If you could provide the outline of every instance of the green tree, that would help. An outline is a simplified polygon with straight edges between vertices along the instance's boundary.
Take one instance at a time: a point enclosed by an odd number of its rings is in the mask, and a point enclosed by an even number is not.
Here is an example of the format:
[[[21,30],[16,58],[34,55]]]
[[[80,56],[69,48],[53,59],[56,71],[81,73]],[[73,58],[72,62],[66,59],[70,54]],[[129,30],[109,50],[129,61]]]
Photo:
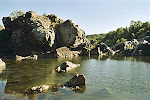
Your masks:
[[[10,17],[16,18],[23,15],[24,13],[24,12],[16,10],[14,11],[10,14]]]
[[[46,13],[43,13],[42,16],[47,16]]]
[[[121,42],[123,42],[127,41],[127,39],[121,38]]]
[[[120,43],[120,42],[119,38],[116,42],[116,44]]]

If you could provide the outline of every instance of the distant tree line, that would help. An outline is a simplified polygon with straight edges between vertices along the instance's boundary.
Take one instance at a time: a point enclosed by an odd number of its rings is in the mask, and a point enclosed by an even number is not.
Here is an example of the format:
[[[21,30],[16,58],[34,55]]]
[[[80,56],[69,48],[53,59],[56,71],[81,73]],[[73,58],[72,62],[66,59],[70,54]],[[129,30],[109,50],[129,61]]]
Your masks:
[[[121,27],[115,30],[116,31],[111,31],[105,34],[100,34],[88,35],[87,37],[91,42],[95,42],[94,45],[97,45],[95,44],[103,42],[105,43],[109,46],[112,46],[117,43],[127,41],[134,39],[140,39],[146,36],[150,36],[150,22],[146,21],[148,22],[143,22],[143,23],[140,21],[131,21],[130,26],[128,27],[123,28]]]

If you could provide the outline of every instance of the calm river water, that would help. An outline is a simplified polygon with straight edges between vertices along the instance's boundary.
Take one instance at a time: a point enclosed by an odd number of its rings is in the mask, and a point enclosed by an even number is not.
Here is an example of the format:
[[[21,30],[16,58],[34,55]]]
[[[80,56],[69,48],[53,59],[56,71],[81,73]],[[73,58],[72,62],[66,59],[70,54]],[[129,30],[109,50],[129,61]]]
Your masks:
[[[7,64],[6,68],[2,71],[0,69],[0,100],[26,100],[30,99],[41,100],[150,100],[150,57],[109,57],[111,58],[94,56],[92,57],[80,57],[69,59],[57,58],[53,58],[33,60],[25,60],[21,61],[9,60],[5,59],[6,64]],[[80,91],[74,91],[69,88],[60,88],[59,85],[63,84],[73,77],[76,74],[84,74],[87,79],[87,83],[85,87]],[[54,69],[67,60],[77,64],[82,65],[79,67],[74,69],[67,73],[56,73]],[[24,94],[27,89],[39,85],[52,85],[51,89],[45,93],[28,95]]]

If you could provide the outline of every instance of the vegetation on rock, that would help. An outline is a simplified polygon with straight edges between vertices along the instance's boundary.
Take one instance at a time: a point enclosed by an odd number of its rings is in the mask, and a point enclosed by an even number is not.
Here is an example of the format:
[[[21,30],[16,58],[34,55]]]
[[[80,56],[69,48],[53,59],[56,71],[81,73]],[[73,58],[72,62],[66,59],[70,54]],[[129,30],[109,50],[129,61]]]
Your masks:
[[[16,10],[14,11],[10,14],[10,17],[13,17],[14,19],[18,17],[23,15],[24,13],[24,12]]]

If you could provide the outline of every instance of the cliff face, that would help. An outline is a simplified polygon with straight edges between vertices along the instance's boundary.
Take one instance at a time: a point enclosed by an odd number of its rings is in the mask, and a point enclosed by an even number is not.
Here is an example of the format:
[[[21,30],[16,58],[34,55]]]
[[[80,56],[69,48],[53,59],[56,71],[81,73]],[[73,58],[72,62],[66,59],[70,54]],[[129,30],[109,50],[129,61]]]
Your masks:
[[[5,28],[5,33],[8,34],[9,34],[8,47],[8,48],[12,50],[14,55],[21,55],[23,56],[35,54],[41,54],[46,53],[50,51],[53,51],[60,47],[65,46],[71,49],[74,48],[79,48],[75,50],[82,52],[82,48],[86,48],[88,52],[90,48],[90,44],[88,40],[86,39],[85,32],[82,30],[70,20],[64,21],[56,16],[54,15],[42,16],[38,15],[34,12],[32,11],[28,11],[30,12],[25,12],[27,13],[23,15],[18,17],[19,18],[14,19],[10,17],[3,17],[3,20],[2,18]]]

